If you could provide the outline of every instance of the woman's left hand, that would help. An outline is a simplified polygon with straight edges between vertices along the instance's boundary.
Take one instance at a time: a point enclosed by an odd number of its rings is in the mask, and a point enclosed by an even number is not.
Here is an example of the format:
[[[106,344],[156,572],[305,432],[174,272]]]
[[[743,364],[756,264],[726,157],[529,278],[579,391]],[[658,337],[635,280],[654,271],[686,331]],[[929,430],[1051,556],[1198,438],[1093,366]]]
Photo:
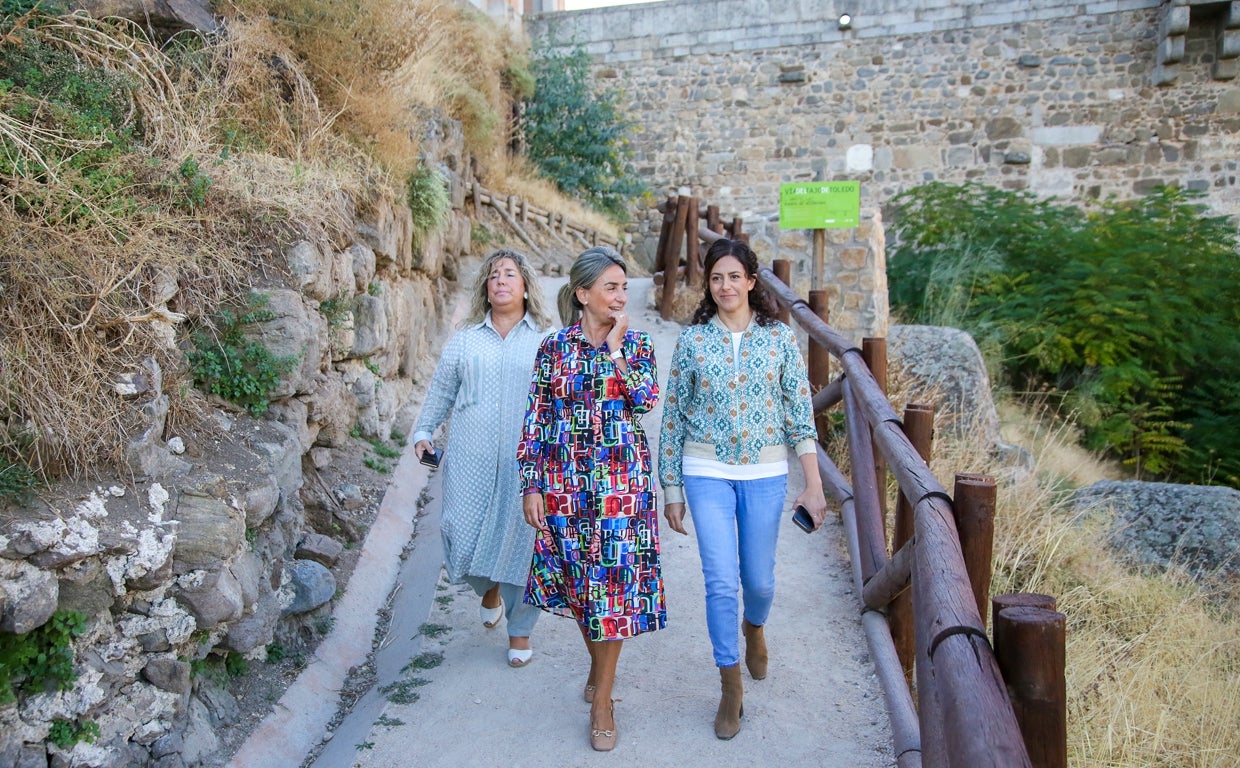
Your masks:
[[[818,529],[825,520],[827,508],[825,497],[821,489],[814,490],[807,487],[794,501],[794,508],[799,505],[805,507],[814,523],[814,530]]]

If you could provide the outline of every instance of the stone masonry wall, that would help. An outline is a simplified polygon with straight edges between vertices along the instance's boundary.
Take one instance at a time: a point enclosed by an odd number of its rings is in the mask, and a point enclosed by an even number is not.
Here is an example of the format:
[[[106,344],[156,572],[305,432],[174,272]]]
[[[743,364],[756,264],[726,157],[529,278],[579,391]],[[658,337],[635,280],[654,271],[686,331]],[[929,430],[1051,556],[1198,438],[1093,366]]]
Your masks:
[[[1240,89],[1232,82],[1240,46],[1240,3],[1189,4],[1186,0],[1112,0],[1098,3],[1057,0],[869,0],[864,4],[809,0],[672,1],[529,17],[526,26],[533,40],[580,44],[595,57],[597,75],[623,93],[628,114],[640,125],[635,142],[637,170],[658,196],[686,191],[720,207],[723,216],[740,215],[752,233],[758,220],[777,230],[778,188],[785,181],[861,180],[863,210],[878,211],[898,192],[931,180],[973,181],[1073,200],[1138,196],[1164,183],[1202,191],[1215,212],[1240,215],[1237,179],[1240,162]],[[659,218],[652,211],[634,227],[635,251],[651,263]],[[808,260],[808,247],[800,257],[768,250],[759,256]],[[837,19],[844,11],[853,15],[852,29],[839,30]],[[792,247],[787,233],[771,234],[766,241]]]

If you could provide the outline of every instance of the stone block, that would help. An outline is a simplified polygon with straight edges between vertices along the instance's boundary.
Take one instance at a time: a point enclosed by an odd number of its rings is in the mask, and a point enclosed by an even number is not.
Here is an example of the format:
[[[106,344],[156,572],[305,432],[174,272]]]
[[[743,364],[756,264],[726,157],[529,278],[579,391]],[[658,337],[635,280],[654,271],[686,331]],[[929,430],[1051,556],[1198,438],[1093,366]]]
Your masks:
[[[199,630],[209,630],[223,623],[234,621],[241,618],[244,609],[241,589],[235,577],[227,570],[197,571],[193,578],[182,578],[186,585],[180,587],[175,595],[177,599],[193,617]]]
[[[1081,168],[1089,165],[1093,154],[1092,149],[1088,147],[1070,147],[1062,151],[1062,162],[1064,167],[1071,168]]]
[[[245,542],[245,519],[243,513],[217,498],[185,492],[180,493],[173,518],[180,522],[173,556],[176,568],[186,570],[211,566],[230,559],[241,549]]]
[[[0,559],[0,608],[4,609],[0,617],[0,631],[16,634],[24,634],[45,624],[58,607],[59,584],[54,574],[31,565],[25,562]]]
[[[1067,125],[1052,127],[1039,127],[1031,129],[1031,139],[1034,144],[1040,146],[1068,146],[1094,144],[1098,142],[1102,133],[1101,127],[1096,125]]]
[[[1024,132],[1023,124],[1011,117],[1000,117],[987,122],[985,129],[986,137],[992,141],[998,141],[1020,137]]]
[[[307,559],[316,561],[329,568],[334,565],[343,551],[343,544],[328,536],[317,533],[307,533],[296,548],[295,557],[299,559]]]
[[[841,248],[838,253],[839,263],[842,268],[852,270],[860,270],[866,266],[868,254],[868,249],[861,247],[855,247],[853,248]]]
[[[179,695],[186,693],[190,690],[190,664],[171,657],[157,657],[150,660],[142,670],[142,676],[149,682],[162,690]]]
[[[282,612],[283,616],[294,615],[310,611],[331,600],[336,590],[336,582],[334,574],[320,563],[309,560],[294,560],[286,564],[285,571],[289,580],[281,587],[281,604],[287,603]]]

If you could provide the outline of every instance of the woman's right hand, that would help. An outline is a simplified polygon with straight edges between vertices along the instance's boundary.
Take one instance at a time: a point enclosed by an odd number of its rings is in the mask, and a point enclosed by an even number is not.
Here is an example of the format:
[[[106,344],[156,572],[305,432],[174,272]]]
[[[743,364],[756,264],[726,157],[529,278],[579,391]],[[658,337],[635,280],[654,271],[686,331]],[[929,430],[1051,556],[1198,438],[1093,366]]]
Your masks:
[[[686,507],[684,502],[667,503],[664,508],[664,515],[667,522],[671,529],[683,535],[687,535],[687,531],[684,526],[684,516]]]
[[[545,521],[545,502],[542,494],[536,492],[527,494],[523,496],[523,513],[527,524],[541,531],[547,531],[547,527]]]
[[[421,460],[425,452],[433,449],[432,445],[429,441],[421,440],[414,444],[415,457]]]

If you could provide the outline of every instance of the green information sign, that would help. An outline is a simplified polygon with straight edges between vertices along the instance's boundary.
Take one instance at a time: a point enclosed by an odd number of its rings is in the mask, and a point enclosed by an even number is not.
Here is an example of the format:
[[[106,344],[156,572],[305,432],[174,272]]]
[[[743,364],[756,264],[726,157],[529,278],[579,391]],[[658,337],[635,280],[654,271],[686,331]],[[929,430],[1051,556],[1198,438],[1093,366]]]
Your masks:
[[[838,182],[786,183],[780,185],[780,229],[797,229],[855,228],[859,226],[860,212],[860,181],[842,181]]]

